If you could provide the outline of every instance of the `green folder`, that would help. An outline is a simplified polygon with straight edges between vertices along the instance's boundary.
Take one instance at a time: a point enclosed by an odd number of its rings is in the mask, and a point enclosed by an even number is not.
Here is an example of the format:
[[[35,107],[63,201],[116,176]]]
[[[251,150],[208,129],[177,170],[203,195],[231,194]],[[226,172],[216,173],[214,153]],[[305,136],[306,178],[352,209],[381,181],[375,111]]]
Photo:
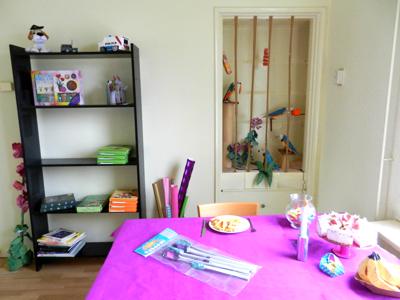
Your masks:
[[[114,156],[127,156],[131,150],[132,148],[132,146],[126,145],[107,145],[109,146],[104,146],[98,149],[97,154],[99,156],[103,155]]]
[[[102,165],[123,165],[128,163],[128,158],[124,159],[119,159],[105,160],[101,160],[97,159],[97,164]]]
[[[91,212],[98,213],[102,211],[104,207],[107,203],[109,199],[110,194],[103,194],[99,195],[91,195],[87,196],[81,201],[79,203],[76,207],[76,209],[78,213],[86,212]]]

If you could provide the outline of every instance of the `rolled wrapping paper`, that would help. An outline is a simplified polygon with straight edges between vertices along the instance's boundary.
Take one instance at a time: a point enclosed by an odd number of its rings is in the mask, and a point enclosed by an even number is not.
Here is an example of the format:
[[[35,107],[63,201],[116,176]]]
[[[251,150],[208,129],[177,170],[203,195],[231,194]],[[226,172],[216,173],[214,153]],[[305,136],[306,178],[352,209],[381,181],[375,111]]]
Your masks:
[[[185,216],[186,207],[188,200],[188,196],[185,196],[183,204],[181,210],[180,208],[179,217],[182,218]]]
[[[171,192],[171,199],[172,217],[174,218],[178,218],[179,216],[179,211],[178,194],[178,186],[173,184],[170,186]]]
[[[179,210],[180,211],[181,211],[183,204],[187,191],[192,172],[194,167],[195,161],[189,158],[188,157],[185,168],[180,187],[178,196]]]
[[[165,202],[165,215],[168,217],[166,218],[170,218],[172,217],[171,213],[170,198],[170,181],[168,177],[164,177],[163,180],[163,186]]]

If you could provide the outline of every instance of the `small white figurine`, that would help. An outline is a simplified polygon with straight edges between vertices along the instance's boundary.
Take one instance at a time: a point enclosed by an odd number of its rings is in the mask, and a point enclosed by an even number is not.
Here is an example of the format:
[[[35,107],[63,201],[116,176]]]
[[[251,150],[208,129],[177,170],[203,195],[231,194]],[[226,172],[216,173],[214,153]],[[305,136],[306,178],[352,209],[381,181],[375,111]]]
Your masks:
[[[111,105],[123,105],[127,103],[126,95],[127,87],[127,86],[123,84],[123,83],[118,75],[114,75],[112,80],[107,81],[107,94],[108,104]]]
[[[44,26],[42,26],[32,25],[29,32],[28,37],[29,40],[33,41],[33,46],[31,47],[26,48],[27,53],[28,52],[51,52],[45,47],[45,43],[49,38],[49,37],[46,32],[43,31]]]

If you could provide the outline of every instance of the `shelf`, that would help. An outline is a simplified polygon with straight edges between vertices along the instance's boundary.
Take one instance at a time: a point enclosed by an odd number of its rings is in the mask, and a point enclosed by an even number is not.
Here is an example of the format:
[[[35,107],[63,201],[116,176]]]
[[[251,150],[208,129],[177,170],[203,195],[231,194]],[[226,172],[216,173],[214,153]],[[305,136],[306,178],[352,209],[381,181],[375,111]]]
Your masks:
[[[90,212],[81,212],[77,213],[75,208],[60,211],[56,211],[44,213],[39,213],[42,214],[53,214],[51,215],[58,214],[69,214],[84,215],[88,215],[107,214],[111,214],[109,215],[117,214],[115,215],[124,214],[140,214],[137,212],[109,212],[108,210],[108,206],[105,206],[102,212],[98,213]]]
[[[36,259],[41,261],[43,262],[56,260],[63,259],[73,259],[78,257],[93,256],[106,256],[111,248],[112,244],[112,242],[87,242],[84,246],[77,254],[75,257],[36,257]]]
[[[131,58],[132,52],[130,51],[105,52],[91,51],[87,51],[89,52],[66,53],[57,52],[39,53],[28,53],[31,59],[77,59],[84,58],[82,59],[91,58]]]
[[[66,106],[38,106],[26,107],[29,109],[72,109],[91,108],[128,108],[135,107],[135,104],[131,103],[124,105],[116,105],[100,104],[86,105]]]
[[[100,213],[92,213],[96,219],[100,217],[102,222],[114,221],[104,215],[115,214],[123,218],[146,218],[146,204],[144,180],[143,141],[141,102],[140,70],[139,63],[139,50],[134,44],[130,44],[130,51],[104,52],[94,51],[71,53],[52,52],[48,53],[29,53],[22,47],[10,45],[11,66],[12,66],[20,134],[25,148],[24,158],[26,167],[27,191],[29,202],[29,212],[33,237],[38,237],[49,231],[49,223],[50,215],[61,214],[66,218],[79,214],[84,220],[90,213],[78,213],[74,210],[50,213],[40,213],[41,200],[46,196],[45,181],[45,168],[56,167],[117,167],[126,166],[137,174],[130,179],[132,186],[137,186],[139,200],[137,213],[108,213],[108,206]],[[136,144],[136,151],[130,153],[138,157],[130,158],[126,165],[98,165],[95,153],[83,155],[85,157],[65,158],[61,156],[57,158],[47,158],[42,156],[43,152],[39,141],[41,111],[47,114],[61,114],[66,116],[75,114],[76,109],[92,108],[83,112],[91,115],[109,113],[120,113],[124,112],[131,113],[129,125],[135,131],[129,144]],[[31,68],[35,63],[51,61],[54,66],[67,62],[78,67],[83,62],[89,62],[91,70],[96,71],[96,63],[123,62],[127,72],[132,73],[132,97],[128,105],[108,105],[106,99],[94,98],[83,105],[75,106],[36,106],[34,95],[31,91]],[[88,242],[76,256],[107,256],[113,242]],[[61,258],[37,257],[35,261],[36,271],[39,271],[44,263],[55,263]],[[94,225],[87,224],[88,228],[81,229],[88,232]],[[61,174],[69,169],[56,169]],[[37,241],[33,241],[36,257]],[[111,111],[107,111],[103,109],[116,109]],[[78,174],[84,179],[84,174]],[[56,118],[51,122],[58,122]],[[53,143],[58,143],[56,138]],[[79,135],[79,131],[75,133]]]
[[[97,164],[97,159],[95,158],[58,158],[46,159],[42,159],[39,164],[35,164],[27,165],[29,167],[35,167],[39,166],[44,167],[62,167],[85,166],[95,166],[108,167],[112,166],[117,167],[131,165],[137,165],[137,159],[133,157],[131,157],[126,165],[107,165]]]

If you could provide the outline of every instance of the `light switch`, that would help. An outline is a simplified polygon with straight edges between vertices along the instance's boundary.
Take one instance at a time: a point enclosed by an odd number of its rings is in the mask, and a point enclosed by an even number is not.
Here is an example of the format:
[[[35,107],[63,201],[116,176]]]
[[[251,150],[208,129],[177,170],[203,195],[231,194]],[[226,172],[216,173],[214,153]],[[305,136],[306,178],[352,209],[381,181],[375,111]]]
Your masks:
[[[345,81],[345,72],[344,68],[343,68],[336,70],[336,84],[339,86],[343,86]]]
[[[11,82],[7,82],[1,81],[0,84],[0,92],[10,92],[14,90],[13,83]]]

